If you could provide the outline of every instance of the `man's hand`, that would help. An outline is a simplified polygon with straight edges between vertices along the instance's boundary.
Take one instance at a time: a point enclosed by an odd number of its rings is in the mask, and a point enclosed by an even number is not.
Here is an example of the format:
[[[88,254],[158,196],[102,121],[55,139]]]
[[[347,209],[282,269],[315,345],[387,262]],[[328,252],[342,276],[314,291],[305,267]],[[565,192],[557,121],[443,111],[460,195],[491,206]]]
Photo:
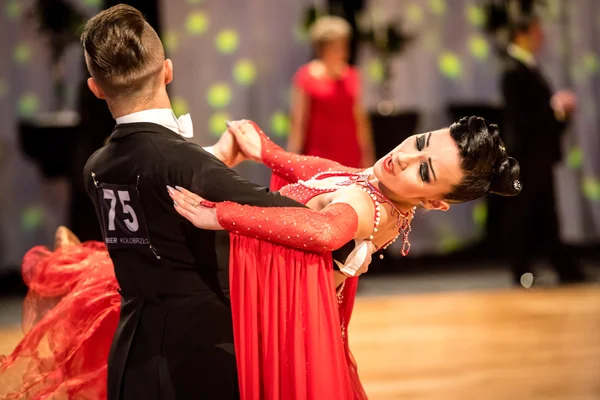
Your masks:
[[[227,129],[216,144],[212,146],[212,154],[216,157],[230,168],[235,166],[247,159],[247,158],[241,150],[233,134]]]
[[[551,101],[551,105],[557,115],[560,119],[564,119],[571,116],[576,110],[577,106],[577,100],[576,96],[572,91],[568,90],[562,90],[556,92],[552,97]]]

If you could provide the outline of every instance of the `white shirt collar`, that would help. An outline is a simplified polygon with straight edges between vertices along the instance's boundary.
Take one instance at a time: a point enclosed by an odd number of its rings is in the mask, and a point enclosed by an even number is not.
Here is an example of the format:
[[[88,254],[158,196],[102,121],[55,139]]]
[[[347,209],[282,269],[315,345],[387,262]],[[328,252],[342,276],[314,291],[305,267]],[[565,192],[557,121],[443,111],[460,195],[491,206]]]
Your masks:
[[[515,59],[521,62],[530,68],[534,68],[537,66],[537,62],[534,56],[530,52],[515,44],[511,42],[507,49],[508,54]]]
[[[148,109],[123,116],[116,119],[116,124],[123,124],[145,122],[158,124],[179,134],[184,137],[189,138],[193,137],[193,127],[190,115],[188,114],[183,115],[178,119],[175,115],[172,109]]]

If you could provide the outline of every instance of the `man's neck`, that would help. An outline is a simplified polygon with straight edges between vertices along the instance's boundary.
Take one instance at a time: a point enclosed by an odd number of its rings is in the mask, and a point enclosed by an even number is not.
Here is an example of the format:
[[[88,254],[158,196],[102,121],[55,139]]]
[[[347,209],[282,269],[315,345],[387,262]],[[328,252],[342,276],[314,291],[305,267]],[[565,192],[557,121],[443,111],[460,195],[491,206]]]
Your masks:
[[[132,101],[124,99],[121,99],[113,101],[107,99],[108,106],[114,119],[145,110],[156,109],[171,109],[171,103],[166,91],[159,93],[152,98],[146,101]]]
[[[523,46],[522,44],[516,42],[510,44],[508,48],[508,52],[510,56],[518,60],[526,65],[530,67],[535,67],[537,63],[533,53],[529,50],[527,46]]]

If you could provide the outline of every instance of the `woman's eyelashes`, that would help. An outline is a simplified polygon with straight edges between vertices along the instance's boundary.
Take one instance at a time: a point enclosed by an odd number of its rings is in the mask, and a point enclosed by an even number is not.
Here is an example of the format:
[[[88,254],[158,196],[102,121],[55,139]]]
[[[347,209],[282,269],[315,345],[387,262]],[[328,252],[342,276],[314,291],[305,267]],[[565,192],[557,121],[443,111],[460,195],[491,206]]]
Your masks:
[[[429,167],[427,163],[426,162],[422,162],[420,165],[420,176],[423,182],[429,183],[430,181],[429,171]]]
[[[425,143],[425,135],[421,135],[416,138],[416,147],[418,151],[422,151],[424,147]]]

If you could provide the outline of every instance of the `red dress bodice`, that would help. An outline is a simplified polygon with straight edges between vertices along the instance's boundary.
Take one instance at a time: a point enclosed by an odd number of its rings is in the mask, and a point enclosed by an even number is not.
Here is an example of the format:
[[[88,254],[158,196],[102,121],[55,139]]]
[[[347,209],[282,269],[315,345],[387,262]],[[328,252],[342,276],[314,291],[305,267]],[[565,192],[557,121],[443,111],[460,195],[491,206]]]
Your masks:
[[[360,74],[354,67],[348,67],[342,76],[338,80],[327,77],[318,78],[311,75],[308,64],[299,69],[294,79],[294,84],[308,96],[309,100],[308,118],[303,153],[336,161],[346,166],[360,168],[362,163],[354,109],[360,89]]]

